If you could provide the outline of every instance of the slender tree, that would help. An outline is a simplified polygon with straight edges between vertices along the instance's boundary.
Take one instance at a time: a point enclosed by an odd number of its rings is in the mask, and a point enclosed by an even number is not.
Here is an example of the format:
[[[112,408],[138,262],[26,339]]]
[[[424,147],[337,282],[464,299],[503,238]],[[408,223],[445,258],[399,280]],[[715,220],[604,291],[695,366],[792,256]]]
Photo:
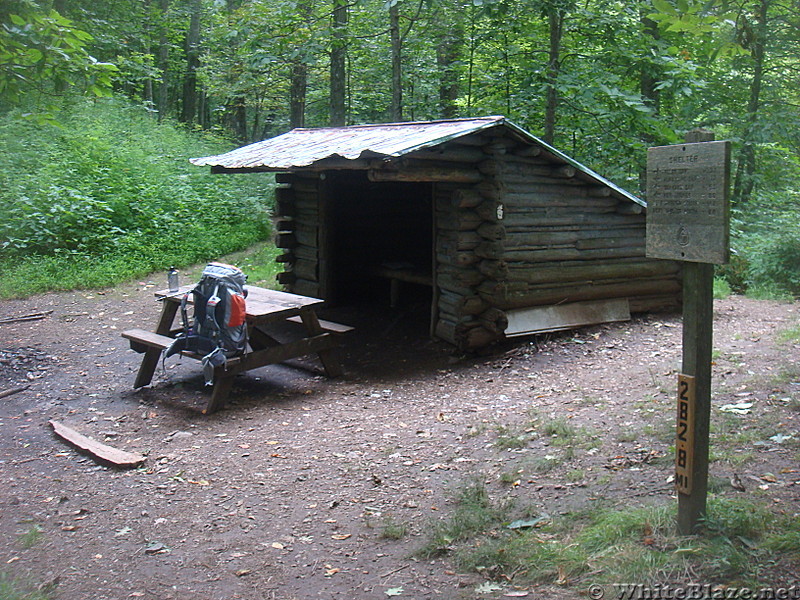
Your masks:
[[[189,24],[185,38],[186,68],[183,81],[182,106],[180,120],[187,123],[193,123],[196,117],[197,109],[197,72],[200,65],[200,40],[201,0],[190,0],[189,7],[190,15]]]
[[[392,84],[392,95],[390,113],[390,120],[397,122],[403,120],[402,77],[402,44],[400,26],[400,18],[398,2],[396,0],[391,2],[389,10],[390,27],[391,62]]]
[[[442,24],[434,29],[436,37],[435,43],[438,86],[439,111],[442,118],[453,118],[459,116],[458,100],[460,95],[459,63],[461,62],[465,45],[465,32],[462,7],[447,5],[437,15],[437,20]]]
[[[305,126],[305,114],[308,83],[308,57],[301,47],[291,62],[290,73],[290,127],[295,128]],[[303,0],[297,4],[297,11],[299,18],[299,26],[307,30],[311,28],[311,3],[307,0]]]
[[[741,25],[746,32],[744,42],[750,49],[752,57],[752,75],[749,86],[749,97],[747,103],[742,145],[739,154],[732,196],[732,202],[739,205],[746,204],[751,198],[755,186],[756,162],[756,139],[758,135],[758,125],[762,104],[762,90],[765,71],[766,47],[768,32],[768,20],[769,0],[759,0],[755,6],[754,23],[750,23],[746,16],[742,16],[743,21]]]
[[[346,124],[346,66],[347,44],[348,6],[345,0],[333,0],[331,48],[330,55],[330,126],[342,126]]]
[[[170,78],[169,73],[170,44],[168,36],[169,27],[167,21],[170,0],[159,0],[158,25],[158,38],[157,65],[160,72],[160,83],[156,100],[156,107],[159,120],[167,116],[169,101]]]

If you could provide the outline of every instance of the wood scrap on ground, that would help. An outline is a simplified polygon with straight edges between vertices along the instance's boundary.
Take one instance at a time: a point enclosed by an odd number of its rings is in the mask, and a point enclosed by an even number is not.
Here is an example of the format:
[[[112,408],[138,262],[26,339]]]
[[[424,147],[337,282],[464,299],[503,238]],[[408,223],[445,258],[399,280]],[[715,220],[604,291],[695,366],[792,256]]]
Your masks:
[[[0,318],[0,324],[6,324],[30,321],[40,320],[45,318],[50,315],[54,311],[50,310],[49,311],[34,313],[20,316],[16,317],[12,317]]]
[[[4,398],[23,391],[27,390],[30,386],[26,385],[7,389],[0,391],[0,398]]]
[[[141,455],[114,448],[81,434],[69,427],[57,421],[51,420],[49,422],[57,435],[79,449],[86,452],[96,459],[104,463],[109,463],[119,467],[128,468],[140,466],[145,461],[146,457]]]

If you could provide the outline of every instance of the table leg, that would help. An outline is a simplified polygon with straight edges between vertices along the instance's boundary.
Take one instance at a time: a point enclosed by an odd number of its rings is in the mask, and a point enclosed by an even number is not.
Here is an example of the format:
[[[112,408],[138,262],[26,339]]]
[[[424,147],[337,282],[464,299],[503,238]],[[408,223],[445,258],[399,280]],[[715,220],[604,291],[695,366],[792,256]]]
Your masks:
[[[203,414],[211,414],[223,407],[226,402],[232,387],[235,375],[231,373],[225,373],[224,368],[215,369],[213,390],[207,406],[202,410]]]
[[[318,355],[322,363],[326,373],[330,377],[337,377],[342,375],[343,371],[334,348],[330,348],[319,351]],[[324,332],[314,311],[309,309],[301,312],[301,318],[307,333],[310,337],[322,334]]]
[[[149,348],[145,351],[134,385],[136,389],[150,384],[158,364],[162,351],[157,348]],[[168,335],[171,330],[174,319],[179,305],[175,302],[163,301],[162,312],[155,332],[161,335]]]

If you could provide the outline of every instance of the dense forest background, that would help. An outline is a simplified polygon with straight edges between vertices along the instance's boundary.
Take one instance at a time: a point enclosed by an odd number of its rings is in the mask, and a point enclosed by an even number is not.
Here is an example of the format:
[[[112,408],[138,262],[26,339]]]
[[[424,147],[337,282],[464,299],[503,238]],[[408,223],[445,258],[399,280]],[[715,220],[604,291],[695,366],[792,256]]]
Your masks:
[[[641,193],[647,147],[680,142],[686,131],[700,126],[734,142],[733,214],[734,260],[722,273],[735,289],[755,288],[800,294],[800,246],[798,196],[800,179],[800,7],[796,0],[582,0],[295,0],[5,0],[0,7],[0,104],[7,136],[32,135],[44,144],[43,127],[63,127],[91,110],[75,94],[93,97],[93,111],[139,112],[161,129],[178,127],[221,149],[279,134],[291,128],[502,114],[633,192]],[[62,245],[56,238],[37,245],[19,235],[3,246],[5,254],[46,256]],[[110,237],[135,230],[112,216],[130,211],[131,195],[118,187],[112,204]],[[16,218],[5,222],[17,233],[27,208],[5,193],[6,210],[16,208]],[[71,251],[85,257],[108,252],[109,245],[72,244]],[[25,170],[8,155],[9,166],[21,178]],[[65,137],[80,137],[81,125]],[[211,147],[184,150],[199,155]],[[139,156],[138,163],[153,162],[152,157]],[[131,141],[117,138],[111,148]],[[46,199],[36,209],[45,214]]]

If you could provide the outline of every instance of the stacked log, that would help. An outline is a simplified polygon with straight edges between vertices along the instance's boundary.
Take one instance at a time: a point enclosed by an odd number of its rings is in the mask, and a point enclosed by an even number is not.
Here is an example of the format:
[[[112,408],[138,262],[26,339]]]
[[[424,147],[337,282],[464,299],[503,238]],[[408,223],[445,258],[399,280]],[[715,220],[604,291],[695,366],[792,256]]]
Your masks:
[[[321,289],[319,267],[319,251],[320,212],[319,208],[320,190],[320,179],[316,173],[276,173],[275,222],[276,247],[285,250],[276,260],[283,264],[284,270],[277,275],[277,280],[289,291],[303,295],[317,297],[321,295]]]
[[[466,183],[466,178],[436,185],[436,256],[438,289],[436,334],[463,349],[477,348],[501,338],[508,323],[505,311],[544,305],[628,297],[632,312],[676,307],[679,300],[680,270],[677,263],[645,259],[645,218],[642,206],[585,176],[581,170],[544,149],[483,132],[479,144],[472,135],[469,164],[484,177]],[[446,150],[437,156],[440,161],[447,156]]]
[[[435,241],[436,282],[437,288],[436,313],[434,331],[437,336],[464,350],[485,346],[501,338],[508,323],[505,313],[492,307],[478,292],[480,287],[488,278],[480,269],[481,258],[476,250],[485,243],[502,238],[505,232],[496,224],[497,207],[492,197],[497,191],[491,182],[492,176],[481,172],[478,166],[491,157],[497,142],[490,136],[471,136],[462,144],[446,144],[436,158],[440,161],[449,159],[461,161],[461,173],[466,161],[474,176],[437,183],[434,190],[436,236]]]
[[[489,195],[494,204],[474,210],[489,218],[496,211],[495,224],[503,229],[504,235],[479,244],[474,251],[480,258],[478,268],[487,278],[478,288],[479,296],[488,304],[500,310],[510,310],[544,305],[615,298],[628,298],[633,312],[637,311],[675,307],[678,302],[680,287],[680,270],[675,262],[649,260],[645,258],[645,215],[641,206],[584,177],[583,172],[544,151],[526,147],[509,147],[477,165],[481,172],[492,177],[493,191]]]

